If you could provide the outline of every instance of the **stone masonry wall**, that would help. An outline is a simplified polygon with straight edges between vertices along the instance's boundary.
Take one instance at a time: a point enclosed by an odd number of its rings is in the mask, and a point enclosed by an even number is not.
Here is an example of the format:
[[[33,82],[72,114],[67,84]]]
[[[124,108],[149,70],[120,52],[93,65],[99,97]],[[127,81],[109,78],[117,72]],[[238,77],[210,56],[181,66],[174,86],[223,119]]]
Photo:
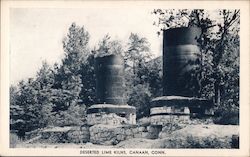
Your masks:
[[[150,120],[152,125],[160,125],[164,126],[169,124],[170,123],[174,123],[189,124],[190,122],[190,117],[186,115],[154,115],[156,116],[151,116],[151,119]]]
[[[90,125],[101,124],[110,125],[114,125],[129,124],[133,124],[137,123],[135,121],[136,118],[134,114],[130,113],[125,116],[126,117],[121,117],[119,116],[115,113],[108,113],[110,114],[104,113],[92,113],[87,115],[87,123]]]
[[[153,139],[158,138],[158,135],[161,130],[161,127],[160,129],[156,126],[143,126],[131,125],[115,126],[111,126],[99,124],[100,125],[95,125],[91,127],[90,128],[90,142],[96,144],[111,145],[115,145],[120,142],[128,139],[135,138],[144,138]]]
[[[41,137],[40,142],[45,141],[49,142],[50,143],[84,143],[89,142],[90,137],[89,128],[89,127],[85,125],[86,126],[81,126],[63,127],[56,127],[49,129],[45,129],[45,130],[41,132]]]

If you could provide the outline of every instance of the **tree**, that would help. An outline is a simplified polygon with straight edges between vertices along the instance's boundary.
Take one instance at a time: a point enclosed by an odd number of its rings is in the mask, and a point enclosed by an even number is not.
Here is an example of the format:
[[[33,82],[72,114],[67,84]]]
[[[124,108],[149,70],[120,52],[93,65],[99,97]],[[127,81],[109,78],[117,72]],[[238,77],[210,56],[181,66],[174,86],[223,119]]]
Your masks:
[[[117,40],[111,40],[111,37],[107,34],[106,34],[103,39],[99,42],[98,47],[97,49],[94,49],[95,55],[98,56],[104,56],[114,54],[118,54],[123,56],[124,54],[124,49],[122,44],[121,41]]]
[[[76,125],[81,123],[85,114],[82,110],[82,108],[85,112],[85,103],[91,103],[92,100],[88,94],[92,94],[93,91],[89,91],[89,88],[93,89],[89,82],[93,83],[93,76],[88,74],[92,74],[93,68],[90,68],[94,65],[90,65],[88,61],[89,61],[92,56],[89,50],[88,44],[89,40],[89,34],[84,28],[84,26],[81,27],[76,25],[74,22],[70,27],[67,36],[63,40],[63,47],[65,52],[65,56],[62,60],[61,66],[55,65],[54,71],[55,77],[55,81],[52,92],[51,102],[54,106],[52,112],[53,119],[49,122],[53,125],[60,126],[74,124]],[[74,110],[74,114],[73,115],[71,111]],[[80,111],[82,114],[78,114]]]
[[[149,88],[151,93],[151,97],[153,98],[157,97],[162,96],[163,89],[162,84],[162,78],[163,74],[162,69],[162,62],[161,57],[157,57],[157,58],[151,60],[146,63],[147,70],[146,70],[144,78],[147,83],[149,84]]]
[[[149,105],[151,98],[151,94],[149,90],[149,86],[146,82],[145,84],[138,84],[132,87],[131,92],[129,95],[129,97],[128,104],[132,104],[131,105],[136,107],[136,111],[137,119],[141,119],[140,118],[149,116],[150,110],[150,105]]]
[[[21,116],[22,115],[24,114],[23,108],[19,105],[18,100],[19,93],[18,88],[12,85],[10,87],[10,129],[13,130],[19,130],[20,124],[21,126],[24,122]]]
[[[52,111],[55,106],[55,105],[52,100],[53,91],[56,90],[52,88],[55,82],[55,78],[54,71],[45,60],[42,64],[42,66],[37,73],[36,78],[35,80],[36,84],[35,90],[37,91],[37,96],[36,94],[37,99],[37,103],[41,105],[41,119],[39,119],[40,128],[45,127],[51,123],[51,119],[53,119],[52,112]]]
[[[81,90],[80,97],[81,102],[87,106],[89,106],[95,103],[96,101],[96,81],[94,65],[94,59],[95,59],[94,55],[95,55],[93,51],[88,57],[86,61],[81,65],[81,71],[80,71],[83,87]]]
[[[58,110],[67,110],[70,105],[72,104],[76,104],[80,101],[80,97],[81,89],[84,88],[83,85],[81,71],[82,64],[85,62],[89,55],[89,50],[88,46],[89,38],[89,33],[82,27],[77,26],[74,22],[70,27],[68,32],[67,37],[64,38],[63,43],[63,47],[65,52],[65,56],[62,61],[62,64],[58,69],[55,79],[56,79],[56,84],[53,86],[60,91],[56,92],[58,96],[64,96],[63,101],[59,100],[56,104],[57,106],[55,111]]]
[[[117,40],[111,40],[111,37],[109,35],[105,35],[103,39],[99,43],[97,48],[93,50],[96,57],[97,56],[104,56],[112,54],[118,54],[124,56],[125,64],[125,76],[126,92],[128,104],[132,105],[136,107],[138,112],[137,114],[140,119],[143,116],[147,116],[149,113],[149,104],[151,96],[150,90],[150,86],[148,83],[150,79],[148,79],[148,73],[153,75],[148,68],[147,63],[151,58],[150,52],[150,45],[146,38],[140,36],[134,33],[131,33],[129,40],[126,46],[123,45],[121,41]]]
[[[127,51],[126,51],[124,56],[125,60],[126,68],[128,68],[132,69],[134,75],[135,73],[135,75],[139,73],[137,72],[141,70],[137,68],[143,68],[143,67],[148,60],[149,60],[151,56],[149,52],[150,52],[150,45],[148,41],[145,37],[138,37],[140,36],[134,33],[131,33],[129,39],[129,41],[127,45]]]
[[[20,123],[18,123],[16,127],[18,131],[18,135],[23,138],[24,138],[25,133],[38,128],[41,127],[40,123],[41,117],[42,119],[41,108],[42,108],[41,104],[38,103],[37,96],[38,91],[34,88],[36,88],[36,82],[33,80],[35,79],[29,78],[27,82],[21,81],[18,86],[19,86],[19,93],[16,100],[16,105],[20,108],[22,112],[19,112],[18,117]]]
[[[67,110],[60,111],[56,113],[53,116],[53,120],[52,118],[50,122],[54,125],[52,126],[72,126],[77,125],[79,126],[84,124],[85,123],[85,119],[84,115],[86,115],[86,110],[85,105],[73,104],[71,104]]]
[[[124,53],[125,67],[126,79],[125,77],[127,89],[126,91],[129,97],[130,94],[134,92],[131,91],[133,89],[132,87],[138,84],[140,84],[144,83],[144,75],[147,70],[146,66],[146,62],[150,59],[150,52],[149,54],[150,49],[150,45],[147,40],[147,39],[136,34],[135,33],[131,33],[127,45],[126,50]]]
[[[126,91],[128,98],[128,104],[135,106],[137,110],[137,118],[142,118],[143,116],[147,116],[149,115],[149,111],[151,95],[152,95],[150,89],[149,80],[150,70],[147,63],[151,58],[150,49],[150,45],[148,41],[145,37],[141,37],[137,34],[133,33],[131,33],[127,45],[126,50],[124,54],[125,64],[125,70],[126,76],[125,74],[126,86]]]
[[[26,131],[27,132],[38,128],[42,128],[48,125],[48,122],[51,118],[51,112],[53,105],[51,102],[51,88],[54,83],[54,76],[49,66],[46,62],[44,62],[40,70],[39,70],[35,79],[30,78],[28,81],[20,81],[17,87],[11,86],[10,89],[10,97],[11,97],[10,101],[11,129],[14,130],[18,130],[18,135],[23,138]]]

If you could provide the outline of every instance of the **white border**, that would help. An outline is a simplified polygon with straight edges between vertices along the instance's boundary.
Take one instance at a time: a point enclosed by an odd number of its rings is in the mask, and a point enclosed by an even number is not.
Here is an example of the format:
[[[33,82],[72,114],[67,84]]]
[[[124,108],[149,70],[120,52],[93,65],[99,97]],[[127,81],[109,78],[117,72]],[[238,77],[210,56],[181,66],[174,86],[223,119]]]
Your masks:
[[[36,155],[39,156],[45,155],[52,156],[56,155],[59,156],[85,156],[80,154],[80,149],[53,149],[45,148],[47,149],[34,148],[36,149],[28,148],[20,148],[10,149],[9,146],[9,76],[9,36],[9,9],[12,8],[96,8],[100,7],[105,8],[128,8],[134,7],[139,9],[146,8],[188,8],[192,9],[203,8],[205,9],[240,8],[240,27],[241,25],[240,34],[240,98],[240,149],[160,149],[165,151],[168,156],[249,156],[249,78],[249,36],[250,38],[249,29],[249,6],[250,2],[246,0],[247,1],[20,1],[2,0],[1,3],[1,93],[0,116],[0,141],[0,155],[19,156],[17,155],[32,156]],[[130,154],[131,157],[136,155]],[[130,152],[127,148],[126,151]],[[92,156],[89,153],[88,156]]]

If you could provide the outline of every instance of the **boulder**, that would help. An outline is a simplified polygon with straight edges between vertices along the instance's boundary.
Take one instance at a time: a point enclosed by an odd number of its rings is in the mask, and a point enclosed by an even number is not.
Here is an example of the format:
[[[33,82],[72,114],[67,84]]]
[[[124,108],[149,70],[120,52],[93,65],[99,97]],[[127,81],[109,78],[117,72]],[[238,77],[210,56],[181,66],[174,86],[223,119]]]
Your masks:
[[[162,130],[162,131],[159,135],[160,139],[164,139],[163,144],[164,142],[164,148],[232,148],[233,143],[232,138],[234,136],[238,137],[239,133],[239,126],[235,125],[189,125],[182,129],[174,131],[175,132],[169,133],[165,131],[167,130]],[[237,142],[238,141],[234,142],[237,146]]]

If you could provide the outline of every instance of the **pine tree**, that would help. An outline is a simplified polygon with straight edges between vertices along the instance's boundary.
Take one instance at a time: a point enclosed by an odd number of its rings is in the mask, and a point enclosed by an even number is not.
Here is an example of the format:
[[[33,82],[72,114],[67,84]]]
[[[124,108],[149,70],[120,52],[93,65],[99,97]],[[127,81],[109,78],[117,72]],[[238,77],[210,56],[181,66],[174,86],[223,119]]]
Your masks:
[[[41,118],[39,121],[40,127],[45,127],[50,124],[51,120],[52,118],[53,120],[52,112],[53,108],[55,105],[52,100],[53,97],[52,97],[54,89],[52,88],[54,84],[55,80],[54,72],[52,68],[50,67],[46,61],[44,61],[41,68],[37,73],[36,79],[35,81],[37,85],[36,87],[37,93],[37,100],[39,105],[40,103],[41,107]]]
[[[70,27],[68,32],[67,37],[64,38],[63,43],[63,47],[65,52],[65,56],[63,60],[62,61],[62,65],[60,66],[56,75],[56,83],[55,85],[56,89],[60,90],[61,91],[57,91],[58,96],[62,96],[63,97],[63,101],[57,101],[55,111],[60,110],[67,110],[70,105],[72,104],[76,105],[80,100],[80,93],[82,88],[84,88],[83,85],[81,71],[82,64],[85,62],[89,55],[88,45],[89,39],[89,33],[82,27],[77,26],[74,22]]]

